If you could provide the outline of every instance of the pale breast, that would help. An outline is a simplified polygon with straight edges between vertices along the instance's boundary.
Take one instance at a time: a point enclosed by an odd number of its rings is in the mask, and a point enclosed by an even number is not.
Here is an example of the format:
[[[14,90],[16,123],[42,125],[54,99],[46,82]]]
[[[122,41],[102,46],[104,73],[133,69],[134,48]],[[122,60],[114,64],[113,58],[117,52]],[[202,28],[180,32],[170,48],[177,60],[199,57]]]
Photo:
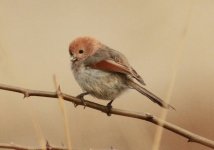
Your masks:
[[[93,69],[89,67],[86,67],[82,65],[78,70],[74,71],[73,71],[75,78],[83,90],[90,93],[91,95],[96,97],[100,99],[109,100],[113,100],[117,97],[124,91],[129,87],[126,84],[126,75],[121,74],[117,73],[106,72],[101,70]]]

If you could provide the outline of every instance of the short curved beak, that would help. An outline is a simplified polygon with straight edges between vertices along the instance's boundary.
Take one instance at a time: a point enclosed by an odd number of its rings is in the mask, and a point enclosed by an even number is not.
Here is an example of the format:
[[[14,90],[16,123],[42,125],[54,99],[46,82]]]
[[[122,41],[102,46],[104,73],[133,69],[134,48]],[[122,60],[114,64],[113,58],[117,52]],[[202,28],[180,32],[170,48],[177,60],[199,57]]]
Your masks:
[[[70,61],[73,62],[77,60],[77,58],[73,55],[70,56]]]

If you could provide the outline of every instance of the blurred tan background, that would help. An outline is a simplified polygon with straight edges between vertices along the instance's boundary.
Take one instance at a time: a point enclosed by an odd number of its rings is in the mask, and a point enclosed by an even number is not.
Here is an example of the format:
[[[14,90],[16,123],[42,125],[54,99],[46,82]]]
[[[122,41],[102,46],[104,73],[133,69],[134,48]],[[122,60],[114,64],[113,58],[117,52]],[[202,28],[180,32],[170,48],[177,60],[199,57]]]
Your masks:
[[[98,39],[107,45],[124,53],[135,68],[143,77],[149,89],[162,98],[166,98],[174,73],[176,73],[170,103],[176,107],[176,111],[169,111],[167,121],[173,123],[200,135],[214,140],[214,64],[214,0],[167,0],[163,1],[153,0],[116,0],[92,0],[88,1],[80,0],[61,1],[53,0],[0,0],[0,83],[19,86],[33,89],[54,91],[53,77],[55,73],[63,91],[72,95],[77,95],[82,91],[75,81],[71,72],[68,51],[68,43],[79,35],[89,35]],[[39,141],[42,137],[46,139],[52,144],[59,146],[66,143],[64,131],[63,119],[57,99],[33,97],[23,100],[23,95],[0,90],[0,142],[5,143],[13,142],[18,144],[32,146],[39,145]],[[79,150],[98,149],[109,149],[111,146],[120,150],[150,150],[153,146],[156,126],[144,121],[116,116],[108,117],[104,114],[88,108],[84,109],[80,107],[74,108],[72,103],[65,102],[68,115],[72,147]],[[162,109],[134,90],[129,90],[113,103],[114,107],[140,112],[148,112],[158,116]],[[208,148],[195,143],[188,143],[186,139],[164,129],[164,131],[159,150],[207,150]],[[105,101],[94,100],[89,95],[88,99],[105,104]]]

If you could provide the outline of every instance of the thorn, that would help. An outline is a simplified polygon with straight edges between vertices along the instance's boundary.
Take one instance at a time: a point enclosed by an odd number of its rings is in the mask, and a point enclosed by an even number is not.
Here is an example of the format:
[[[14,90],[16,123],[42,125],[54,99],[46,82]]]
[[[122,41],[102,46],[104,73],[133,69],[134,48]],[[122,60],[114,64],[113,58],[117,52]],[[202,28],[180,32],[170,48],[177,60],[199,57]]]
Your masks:
[[[59,84],[58,86],[57,89],[60,93],[61,92],[61,88]]]
[[[58,96],[60,96],[62,92],[61,93],[61,88],[59,84],[57,88],[56,87],[56,92]]]
[[[47,139],[46,141],[46,150],[51,150],[52,149]]]
[[[27,91],[23,93],[24,95],[23,99],[24,99],[30,96],[28,92]]]
[[[153,120],[153,115],[152,115],[148,113],[145,114],[145,115],[147,119],[151,120],[152,118]]]

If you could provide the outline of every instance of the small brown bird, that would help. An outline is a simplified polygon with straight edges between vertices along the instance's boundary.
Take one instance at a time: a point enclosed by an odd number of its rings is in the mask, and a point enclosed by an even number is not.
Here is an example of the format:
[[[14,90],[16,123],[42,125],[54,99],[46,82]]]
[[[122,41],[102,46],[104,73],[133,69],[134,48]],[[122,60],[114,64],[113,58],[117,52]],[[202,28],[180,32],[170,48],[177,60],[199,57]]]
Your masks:
[[[166,103],[161,99],[143,87],[145,83],[142,78],[133,68],[129,63],[125,56],[121,53],[117,51],[112,49],[93,38],[89,37],[80,37],[72,41],[69,47],[69,52],[71,57],[72,67],[71,67],[76,80],[80,86],[85,92],[78,96],[83,100],[83,96],[89,94],[97,98],[111,101],[106,105],[110,108],[113,101],[116,98],[121,94],[128,89],[134,89],[147,97],[152,101],[165,108],[175,108],[170,105]]]

